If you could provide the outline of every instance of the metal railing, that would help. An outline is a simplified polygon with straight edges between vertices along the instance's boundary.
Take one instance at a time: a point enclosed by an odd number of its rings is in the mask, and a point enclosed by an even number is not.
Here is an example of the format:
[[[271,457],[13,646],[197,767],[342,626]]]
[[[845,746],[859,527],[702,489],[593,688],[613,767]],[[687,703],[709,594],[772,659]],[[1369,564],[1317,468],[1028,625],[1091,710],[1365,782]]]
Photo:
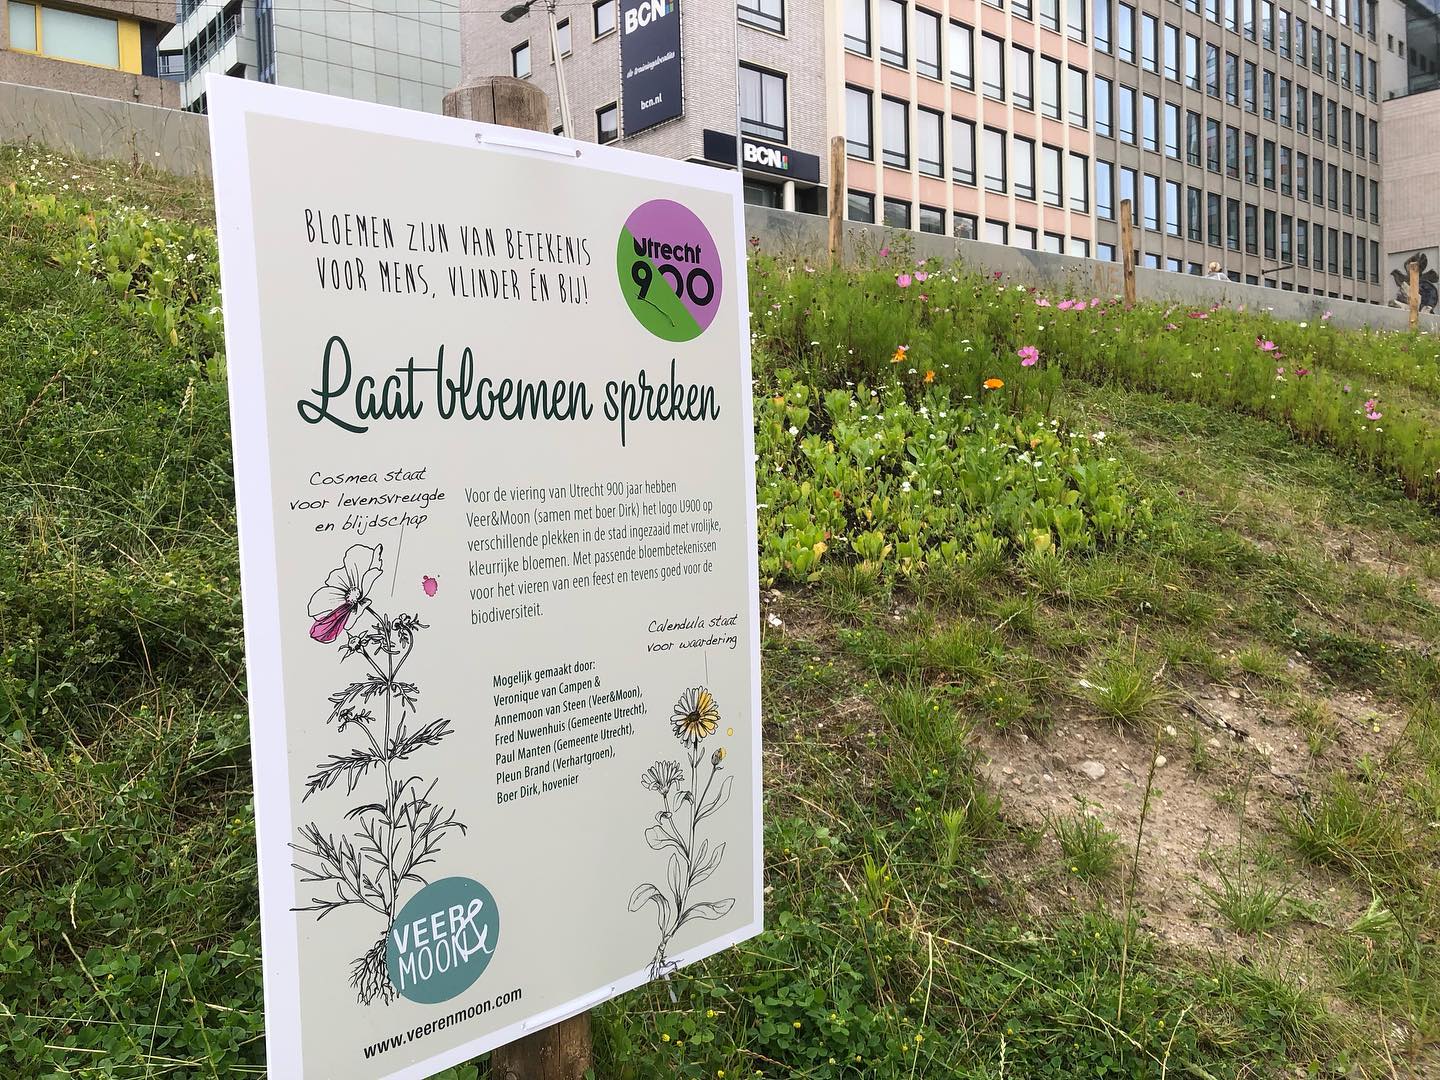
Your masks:
[[[239,31],[241,24],[241,14],[237,11],[213,21],[185,47],[183,55],[184,59],[184,70],[187,76],[196,72],[213,56],[219,52]]]

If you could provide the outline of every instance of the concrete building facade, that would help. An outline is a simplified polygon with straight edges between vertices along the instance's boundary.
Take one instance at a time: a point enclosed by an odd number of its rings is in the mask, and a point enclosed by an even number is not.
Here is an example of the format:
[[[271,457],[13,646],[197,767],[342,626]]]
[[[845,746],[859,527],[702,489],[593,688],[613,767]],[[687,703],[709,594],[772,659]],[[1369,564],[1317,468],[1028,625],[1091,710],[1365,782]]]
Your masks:
[[[828,27],[825,0],[740,0],[739,5],[695,2],[672,5],[680,23],[683,115],[640,132],[629,131],[623,111],[620,48],[624,5],[618,0],[598,0],[559,7],[560,44],[576,139],[616,143],[637,151],[718,165],[735,165],[737,129],[745,164],[746,198],[755,203],[816,213],[825,211],[828,179],[825,38]],[[466,81],[490,75],[512,75],[533,80],[549,94],[555,132],[562,133],[559,98],[545,5],[537,3],[526,16],[508,25],[488,0],[461,0],[461,68]]]
[[[162,44],[162,61],[182,81],[182,106],[193,111],[205,112],[204,81],[207,74],[218,73],[357,99],[437,113],[442,111],[444,95],[459,82],[459,8],[456,0],[314,0],[178,0],[180,23]]]
[[[730,112],[738,91],[741,137],[784,136],[776,141],[819,159],[815,184],[826,184],[828,139],[846,136],[846,218],[1109,260],[1118,259],[1120,203],[1131,200],[1137,265],[1198,275],[1215,263],[1234,281],[1378,303],[1390,295],[1381,180],[1381,151],[1397,146],[1381,130],[1382,103],[1396,78],[1436,77],[1440,64],[1414,57],[1394,67],[1384,48],[1387,19],[1414,33],[1428,0],[831,0],[741,0],[735,5],[684,3],[685,117],[631,137],[615,118],[621,78],[614,0],[560,8],[568,30],[561,45],[578,138],[622,141],[643,151],[722,164],[715,133],[735,131]],[[505,73],[536,79],[558,104],[543,5],[511,25],[483,0],[466,0],[462,13],[462,67],[466,77]],[[783,186],[777,202],[818,212],[826,198],[793,183]],[[778,197],[761,172],[747,172],[747,200],[775,205]],[[785,123],[771,126],[763,102],[773,83]],[[1402,134],[1408,152],[1440,145],[1429,130],[1420,137]],[[1429,158],[1412,175],[1436,174]]]
[[[83,0],[52,3],[45,0],[0,0],[0,81],[161,106],[175,106],[180,101],[176,86],[160,77],[158,48],[161,38],[176,21],[174,0]]]

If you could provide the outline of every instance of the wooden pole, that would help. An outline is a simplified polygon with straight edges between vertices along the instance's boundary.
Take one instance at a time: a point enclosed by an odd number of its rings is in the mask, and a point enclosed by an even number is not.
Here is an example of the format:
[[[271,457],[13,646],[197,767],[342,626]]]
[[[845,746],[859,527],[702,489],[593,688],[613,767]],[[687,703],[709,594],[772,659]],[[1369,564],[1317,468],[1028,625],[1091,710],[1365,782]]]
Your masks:
[[[591,1022],[587,1011],[520,1039],[491,1052],[491,1077],[495,1080],[582,1080],[593,1066]],[[485,77],[448,93],[444,100],[444,115],[545,132],[552,130],[550,108],[546,92],[529,81],[500,76]],[[566,131],[566,136],[574,138],[578,133]]]
[[[1412,257],[1408,262],[1409,280],[1408,303],[1408,325],[1411,332],[1417,331],[1418,325],[1420,283],[1419,262],[1418,257]]]
[[[1132,203],[1128,198],[1120,202],[1120,239],[1122,250],[1122,257],[1124,300],[1127,309],[1132,308],[1136,301],[1136,292],[1133,237]]]
[[[830,159],[828,221],[828,249],[831,268],[842,266],[844,261],[843,238],[843,223],[847,197],[846,180],[846,140],[842,134],[831,138]]]

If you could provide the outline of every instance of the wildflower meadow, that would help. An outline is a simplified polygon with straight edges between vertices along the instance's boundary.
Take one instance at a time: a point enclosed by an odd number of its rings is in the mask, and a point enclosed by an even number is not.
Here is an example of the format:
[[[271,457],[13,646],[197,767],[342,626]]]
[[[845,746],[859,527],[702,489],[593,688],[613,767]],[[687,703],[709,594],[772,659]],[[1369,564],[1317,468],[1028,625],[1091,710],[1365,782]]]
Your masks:
[[[1440,343],[1435,337],[1274,320],[1262,304],[1192,308],[1067,295],[909,255],[900,241],[878,258],[842,270],[754,253],[750,262],[765,711],[766,933],[700,964],[674,971],[667,949],[681,917],[654,883],[638,882],[631,904],[656,915],[654,982],[595,1011],[596,1073],[603,1080],[779,1078],[1396,1078],[1440,1071]],[[0,915],[0,1074],[18,1077],[261,1076],[264,1059],[254,828],[218,271],[208,192],[192,181],[8,147],[0,155],[0,849],[8,904]],[[634,776],[650,803],[703,837],[727,789],[713,701],[682,701],[684,758]],[[435,791],[434,819],[362,821],[397,871],[371,916],[376,932],[412,886],[403,860],[461,828]],[[352,549],[311,600],[314,640],[334,641],[373,582],[369,550]],[[329,660],[342,697],[362,666],[441,647],[402,615],[371,613],[353,664]],[[315,830],[305,858],[342,903],[356,850]],[[422,776],[448,731],[428,720],[402,736]],[[727,902],[702,880],[717,851],[686,848],[695,909]],[[391,783],[347,776],[340,732],[313,785]],[[368,953],[347,973],[378,994]],[[483,1059],[449,1070],[454,1079],[490,1076]]]

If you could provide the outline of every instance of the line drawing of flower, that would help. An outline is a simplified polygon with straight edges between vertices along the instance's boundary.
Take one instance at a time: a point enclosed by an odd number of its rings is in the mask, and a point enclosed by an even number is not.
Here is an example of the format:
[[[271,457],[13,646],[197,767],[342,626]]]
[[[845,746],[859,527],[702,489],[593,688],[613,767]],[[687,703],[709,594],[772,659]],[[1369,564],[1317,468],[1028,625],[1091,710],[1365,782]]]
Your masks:
[[[438,781],[409,773],[411,756],[453,734],[449,719],[439,718],[411,729],[419,706],[419,687],[399,677],[426,625],[415,615],[392,616],[374,611],[369,595],[383,573],[382,546],[356,545],[346,549],[341,563],[309,599],[310,637],[327,645],[346,635],[339,647],[341,663],[359,657],[369,666],[362,677],[329,695],[327,725],[334,723],[337,734],[353,731],[360,736],[344,754],[332,754],[307,777],[301,802],[344,783],[347,798],[369,783],[379,789],[343,815],[355,831],[336,835],[313,821],[298,828],[299,840],[291,843],[302,883],[320,886],[307,902],[291,910],[316,912],[317,922],[345,907],[362,907],[383,918],[380,934],[350,966],[350,984],[361,1004],[391,1003],[398,995],[388,973],[386,942],[405,892],[429,883],[421,868],[436,863],[445,834],[457,828],[463,835],[468,827],[431,798]]]
[[[707,758],[702,743],[716,732],[722,715],[710,689],[695,686],[684,691],[674,707],[670,721],[673,735],[685,746],[688,768],[688,786],[683,766],[672,760],[658,760],[641,775],[642,787],[659,795],[661,806],[644,835],[650,849],[670,852],[665,887],[652,883],[639,884],[629,897],[628,908],[633,913],[654,902],[660,939],[649,966],[651,980],[669,976],[677,967],[666,955],[674,934],[692,920],[718,921],[734,909],[734,897],[708,901],[692,901],[690,891],[707,880],[721,864],[727,844],[723,841],[714,845],[699,834],[701,824],[728,803],[733,787],[733,776],[725,776],[716,787],[716,779],[724,771],[725,747],[716,747],[708,756],[709,771],[701,786],[702,767]]]
[[[382,573],[382,545],[369,546],[356,543],[345,551],[341,564],[327,576],[326,583],[312,594],[307,607],[308,614],[314,620],[310,632],[312,639],[327,644],[336,640],[342,631],[349,631],[369,604],[369,593]]]

